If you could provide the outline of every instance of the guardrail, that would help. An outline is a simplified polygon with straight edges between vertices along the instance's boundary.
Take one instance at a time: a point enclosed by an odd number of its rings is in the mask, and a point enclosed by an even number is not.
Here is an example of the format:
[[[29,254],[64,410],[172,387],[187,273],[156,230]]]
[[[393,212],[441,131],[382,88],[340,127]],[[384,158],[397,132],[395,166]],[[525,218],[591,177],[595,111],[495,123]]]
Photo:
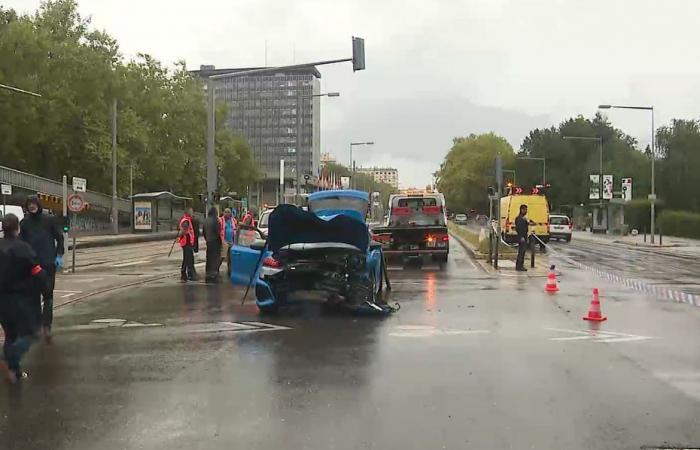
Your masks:
[[[62,182],[56,181],[3,166],[0,166],[0,182],[31,191],[62,197]],[[112,207],[112,196],[93,191],[88,190],[83,195],[86,202],[96,206],[100,206],[109,209]],[[131,203],[129,199],[117,198],[117,210],[130,214],[131,212]]]

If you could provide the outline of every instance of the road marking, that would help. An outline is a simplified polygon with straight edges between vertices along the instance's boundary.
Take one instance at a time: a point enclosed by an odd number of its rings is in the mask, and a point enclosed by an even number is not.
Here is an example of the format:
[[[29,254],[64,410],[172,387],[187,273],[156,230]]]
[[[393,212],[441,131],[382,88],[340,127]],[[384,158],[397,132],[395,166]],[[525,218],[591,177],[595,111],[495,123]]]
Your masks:
[[[490,333],[490,330],[478,330],[440,329],[432,326],[416,325],[403,325],[395,327],[395,331],[390,332],[389,335],[393,337],[422,338],[441,336],[460,335],[487,334]]]
[[[104,278],[76,278],[75,280],[71,280],[77,283],[93,283],[95,282],[104,280]]]
[[[157,323],[150,323],[146,324],[141,322],[129,321],[127,319],[113,318],[104,318],[102,319],[97,319],[93,320],[88,324],[84,324],[63,328],[61,330],[73,331],[92,330],[110,328],[123,328],[146,327],[159,327],[164,325]]]
[[[290,327],[275,325],[259,322],[217,322],[219,323],[203,324],[205,328],[200,328],[188,331],[191,333],[211,333],[234,332],[238,333],[283,330],[290,330]]]
[[[79,294],[83,292],[79,290],[60,290],[56,289],[55,288],[54,293],[61,293],[65,295],[60,295],[59,298],[69,298],[77,294]]]
[[[587,340],[602,343],[614,343],[640,341],[653,339],[653,337],[608,331],[594,330],[577,330],[554,328],[545,328],[545,330],[571,334],[575,334],[576,336],[559,337],[549,338],[552,341],[570,341]]]
[[[139,260],[137,261],[133,261],[124,263],[116,264],[111,265],[111,267],[119,268],[142,264],[146,264],[151,262],[151,260]]]

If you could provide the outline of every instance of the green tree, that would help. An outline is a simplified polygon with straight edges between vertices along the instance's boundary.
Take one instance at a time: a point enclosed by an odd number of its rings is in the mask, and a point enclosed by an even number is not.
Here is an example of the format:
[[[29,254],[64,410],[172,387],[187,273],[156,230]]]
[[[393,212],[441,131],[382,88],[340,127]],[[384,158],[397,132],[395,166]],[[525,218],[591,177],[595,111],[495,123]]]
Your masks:
[[[649,161],[645,155],[636,148],[636,140],[613,127],[604,116],[598,114],[592,119],[587,119],[580,116],[562,121],[558,126],[545,129],[535,129],[524,139],[519,156],[546,158],[547,183],[552,184],[547,194],[553,210],[570,208],[581,203],[587,204],[589,193],[589,175],[600,173],[600,155],[597,141],[565,140],[564,136],[593,137],[602,137],[603,147],[603,174],[610,174],[614,175],[615,189],[620,190],[621,177],[632,177],[634,181],[634,197],[645,196],[649,191]],[[540,161],[516,160],[515,168],[518,184],[527,187],[542,183],[542,165]]]
[[[395,193],[398,191],[391,185],[376,181],[371,175],[362,173],[355,172],[354,188],[370,193],[375,192],[380,192],[380,198],[383,206],[386,207],[390,195]],[[335,163],[326,163],[321,176],[327,176],[334,173],[338,182],[339,182],[341,176],[351,176],[351,172],[350,169],[342,165]]]
[[[202,81],[187,72],[185,63],[178,63],[173,71],[149,55],[141,54],[126,63],[120,54],[117,42],[105,32],[91,30],[89,20],[80,17],[75,0],[51,0],[43,3],[35,14],[19,16],[13,11],[0,8],[0,82],[41,93],[41,99],[0,91],[0,164],[57,180],[63,175],[88,177],[91,190],[111,192],[111,113],[113,100],[118,98],[118,186],[120,196],[128,195],[129,166],[134,168],[134,188],[135,192],[166,190],[195,197],[206,190],[206,109]],[[259,177],[249,147],[244,139],[222,128],[217,131],[217,165],[224,167],[221,190],[239,190]],[[225,105],[220,105],[218,123],[224,123]]]
[[[467,137],[458,137],[453,139],[453,144],[436,174],[438,190],[445,195],[448,208],[454,211],[465,211],[472,208],[482,211],[488,211],[487,186],[495,184],[495,160],[497,155],[501,156],[505,167],[512,166],[515,154],[510,144],[503,138],[492,133],[478,135],[472,134]]]
[[[658,154],[656,189],[665,202],[666,206],[670,209],[700,212],[700,194],[693,187],[692,183],[700,170],[700,120],[673,120],[670,125],[660,128],[657,133]]]

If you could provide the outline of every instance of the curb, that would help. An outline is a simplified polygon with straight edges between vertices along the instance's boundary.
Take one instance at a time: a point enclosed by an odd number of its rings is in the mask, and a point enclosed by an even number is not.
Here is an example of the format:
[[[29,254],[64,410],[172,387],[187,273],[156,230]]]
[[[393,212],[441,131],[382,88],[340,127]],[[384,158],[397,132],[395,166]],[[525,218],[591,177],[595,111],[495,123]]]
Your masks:
[[[97,239],[80,243],[80,236],[77,236],[76,249],[81,249],[107,247],[127,244],[171,240],[175,238],[177,232],[173,231],[174,232],[162,233],[146,233],[148,234],[130,236],[127,238],[111,238]],[[72,246],[69,242],[68,250],[72,250]]]
[[[476,266],[477,266],[483,271],[488,274],[494,273],[486,269],[481,263],[481,259],[477,258],[476,253],[472,246],[460,237],[455,233],[448,231],[448,234],[460,244],[474,261]]]

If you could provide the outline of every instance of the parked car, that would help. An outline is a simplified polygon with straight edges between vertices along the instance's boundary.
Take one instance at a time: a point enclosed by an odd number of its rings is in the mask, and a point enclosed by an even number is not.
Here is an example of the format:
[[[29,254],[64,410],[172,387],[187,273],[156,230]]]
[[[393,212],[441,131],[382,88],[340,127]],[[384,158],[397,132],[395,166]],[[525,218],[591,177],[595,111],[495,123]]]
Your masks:
[[[570,243],[572,235],[572,223],[569,217],[562,215],[549,215],[549,234],[551,239],[565,240],[565,241]]]
[[[484,215],[477,215],[475,219],[476,224],[483,227],[488,225],[489,220],[488,216]]]
[[[465,214],[460,213],[455,215],[455,223],[458,224],[462,225],[466,225],[468,221],[467,215]]]
[[[262,234],[267,234],[269,223],[269,217],[274,208],[273,208],[263,211],[257,223],[257,227],[264,233]]]

